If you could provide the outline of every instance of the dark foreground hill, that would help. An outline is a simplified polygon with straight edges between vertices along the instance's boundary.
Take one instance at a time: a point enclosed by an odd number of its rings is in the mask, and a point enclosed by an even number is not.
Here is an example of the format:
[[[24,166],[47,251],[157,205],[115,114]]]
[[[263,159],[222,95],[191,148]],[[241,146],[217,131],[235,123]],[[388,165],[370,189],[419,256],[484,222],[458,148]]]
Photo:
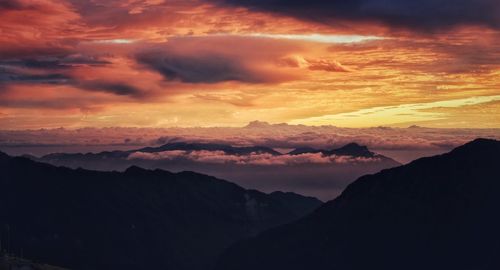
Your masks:
[[[236,240],[253,235],[265,229],[295,220],[316,208],[321,202],[315,199],[291,194],[267,194],[242,188],[234,184],[208,176],[191,172],[174,173],[158,170],[145,170],[134,166],[123,172],[101,172],[79,169],[71,169],[35,162],[25,158],[12,158],[0,152],[0,229],[3,248],[18,254],[22,250],[24,256],[34,260],[75,269],[208,269],[223,250]]]
[[[273,269],[340,269],[468,269],[500,269],[500,141],[478,139],[443,155],[420,159],[407,165],[362,177],[353,183],[336,199],[325,204],[312,214],[293,223],[269,230],[256,237],[238,243],[225,253],[218,265],[218,270]]]

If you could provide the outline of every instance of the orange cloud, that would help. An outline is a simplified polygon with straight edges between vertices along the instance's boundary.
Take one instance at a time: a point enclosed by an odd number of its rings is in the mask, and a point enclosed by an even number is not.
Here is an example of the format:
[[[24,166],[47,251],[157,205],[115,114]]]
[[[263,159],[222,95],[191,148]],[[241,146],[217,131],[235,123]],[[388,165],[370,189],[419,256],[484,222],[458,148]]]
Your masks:
[[[220,1],[184,0],[167,1],[155,0],[103,1],[7,0],[0,3],[0,116],[10,128],[54,126],[54,122],[73,127],[117,125],[122,126],[217,126],[240,126],[256,118],[274,122],[296,122],[305,119],[326,119],[333,115],[352,115],[372,109],[447,101],[496,96],[500,87],[499,72],[500,68],[498,44],[500,35],[489,15],[484,18],[453,18],[452,27],[431,27],[432,31],[410,25],[393,24],[381,19],[376,25],[364,18],[357,20],[356,5],[334,23],[324,23],[297,15],[291,7],[276,14],[268,10],[270,3],[259,2],[257,9],[248,8],[248,4],[226,5]],[[443,113],[437,108],[416,112],[420,117],[391,116],[388,122],[395,125],[422,124],[449,126],[469,125],[495,127],[500,126],[500,120],[492,117],[486,122],[477,108],[463,105]],[[360,126],[384,124],[367,119],[353,122]],[[394,12],[404,10],[409,2],[403,1],[398,8]],[[499,104],[488,105],[489,111],[498,111]],[[397,122],[408,118],[422,120],[411,122]],[[440,118],[429,121],[429,113]],[[454,11],[442,10],[451,16]]]
[[[317,60],[308,60],[308,68],[311,70],[320,70],[330,72],[348,72],[353,71],[353,70],[347,67],[346,67],[337,61]]]

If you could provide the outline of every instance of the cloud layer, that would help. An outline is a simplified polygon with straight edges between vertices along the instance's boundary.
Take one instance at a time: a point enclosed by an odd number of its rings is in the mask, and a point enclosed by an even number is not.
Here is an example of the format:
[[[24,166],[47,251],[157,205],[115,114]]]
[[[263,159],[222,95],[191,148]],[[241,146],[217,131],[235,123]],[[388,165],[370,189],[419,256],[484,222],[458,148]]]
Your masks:
[[[246,155],[235,155],[227,154],[222,151],[190,151],[174,150],[172,151],[167,151],[151,153],[145,152],[135,152],[129,155],[127,159],[164,160],[170,161],[177,160],[185,160],[203,163],[246,165],[273,166],[279,165],[286,166],[290,166],[304,164],[337,164],[358,163],[377,162],[381,159],[376,158],[344,156],[327,156],[320,153],[308,153],[296,155],[273,155],[265,153],[253,153]]]

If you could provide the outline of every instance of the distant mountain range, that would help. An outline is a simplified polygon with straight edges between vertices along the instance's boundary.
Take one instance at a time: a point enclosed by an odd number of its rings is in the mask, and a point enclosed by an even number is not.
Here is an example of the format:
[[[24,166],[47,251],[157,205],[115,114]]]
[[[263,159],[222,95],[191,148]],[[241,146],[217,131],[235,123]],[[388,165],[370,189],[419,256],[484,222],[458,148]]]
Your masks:
[[[257,153],[261,154],[265,153],[273,155],[280,155],[280,153],[268,147],[259,146],[243,147],[236,147],[229,145],[222,144],[204,143],[195,143],[178,142],[166,144],[158,147],[148,147],[136,150],[128,151],[131,152],[145,152],[152,153],[157,152],[177,150],[192,151],[221,151],[226,154],[233,155],[248,155],[253,153]]]
[[[27,258],[73,269],[92,270],[107,269],[209,269],[224,249],[237,240],[254,235],[265,229],[291,222],[312,211],[321,204],[320,200],[295,194],[278,192],[267,194],[258,191],[245,189],[235,184],[209,176],[191,172],[173,173],[161,170],[148,170],[133,166],[122,172],[103,172],[80,169],[72,169],[45,164],[20,157],[15,158],[0,152],[0,232],[2,247],[19,254],[21,250]]]
[[[392,270],[450,269],[476,270],[500,269],[500,218],[498,214],[500,207],[500,141],[478,139],[455,149],[447,154],[417,160],[407,165],[381,171],[377,174],[363,176],[348,186],[338,198],[325,204],[313,213],[295,222],[266,231],[255,237],[241,241],[230,248],[219,261],[217,270],[284,269],[333,269],[344,270],[379,269]]]
[[[34,160],[72,168],[81,168],[104,171],[115,170],[122,171],[133,165],[151,169],[158,168],[176,172],[185,171],[195,171],[229,180],[245,187],[270,192],[278,190],[289,191],[316,197],[326,200],[333,199],[351,182],[361,175],[378,172],[382,169],[398,166],[399,163],[388,157],[371,152],[367,147],[352,143],[337,149],[323,149],[301,148],[282,154],[271,148],[260,146],[238,147],[223,144],[178,142],[166,144],[158,147],[149,147],[126,151],[111,151],[96,153],[58,153],[46,155],[40,158],[28,157]]]
[[[148,147],[125,151],[106,151],[98,153],[56,153],[45,155],[37,160],[41,161],[74,167],[76,163],[83,163],[75,166],[88,166],[93,167],[97,165],[90,162],[99,162],[103,160],[109,161],[115,159],[127,159],[129,155],[136,152],[151,153],[157,153],[167,151],[219,151],[229,155],[248,155],[254,153],[262,154],[281,155],[280,153],[270,148],[258,146],[248,147],[235,147],[230,145],[207,143],[197,143],[175,142],[156,147]],[[29,158],[36,158],[32,156],[25,156]]]
[[[146,153],[158,153],[168,151],[184,151],[188,152],[199,151],[206,151],[213,152],[218,151],[228,155],[270,154],[274,156],[287,155],[296,155],[316,153],[320,153],[327,156],[344,156],[374,158],[378,158],[384,161],[391,161],[397,164],[397,162],[388,157],[371,152],[366,146],[362,146],[355,143],[351,143],[337,149],[328,150],[308,148],[298,148],[286,154],[278,152],[271,148],[262,146],[238,147],[223,144],[201,143],[192,143],[178,142],[166,144],[158,147],[147,147],[133,150],[123,151],[108,151],[97,153],[55,153],[42,156],[38,160],[44,162],[72,167],[97,167],[98,170],[102,163],[103,159],[109,162],[116,159],[120,160],[127,159],[133,153],[139,152]],[[35,158],[32,156],[25,156],[29,158]],[[99,164],[92,163],[96,162]]]

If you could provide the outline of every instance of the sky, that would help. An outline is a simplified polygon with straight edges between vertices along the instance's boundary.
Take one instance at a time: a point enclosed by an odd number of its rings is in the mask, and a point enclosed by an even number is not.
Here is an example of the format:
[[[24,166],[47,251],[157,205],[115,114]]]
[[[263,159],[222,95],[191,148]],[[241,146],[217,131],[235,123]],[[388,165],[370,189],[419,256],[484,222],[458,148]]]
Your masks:
[[[355,0],[351,1],[291,0],[48,0],[1,0],[0,5],[0,129],[13,130],[49,128],[120,127],[159,128],[178,127],[241,127],[254,120],[295,125],[359,128],[383,126],[390,127],[406,127],[414,125],[432,128],[500,128],[500,5],[497,0]]]

